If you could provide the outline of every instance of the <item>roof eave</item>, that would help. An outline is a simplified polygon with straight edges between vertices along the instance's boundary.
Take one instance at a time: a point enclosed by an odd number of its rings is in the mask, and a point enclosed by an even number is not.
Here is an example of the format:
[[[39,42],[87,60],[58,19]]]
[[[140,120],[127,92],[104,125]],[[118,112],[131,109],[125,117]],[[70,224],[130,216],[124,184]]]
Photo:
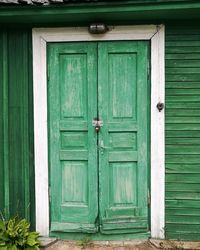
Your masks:
[[[42,6],[29,5],[11,6],[0,6],[0,24],[28,24],[36,26],[47,25],[51,25],[55,26],[60,25],[85,24],[92,21],[102,20],[109,23],[118,22],[116,23],[131,21],[131,22],[155,20],[159,22],[167,20],[192,20],[200,18],[200,2],[186,1],[182,2],[169,2],[163,3],[159,2],[152,4],[132,4],[129,2],[116,2],[112,4],[93,3],[93,4],[61,4]]]

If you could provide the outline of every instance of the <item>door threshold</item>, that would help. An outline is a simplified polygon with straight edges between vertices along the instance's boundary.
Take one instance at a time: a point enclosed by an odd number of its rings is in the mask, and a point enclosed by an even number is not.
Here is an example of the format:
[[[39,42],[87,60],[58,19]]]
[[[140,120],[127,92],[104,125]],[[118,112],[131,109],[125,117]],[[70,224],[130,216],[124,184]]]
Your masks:
[[[74,240],[79,241],[85,239],[92,241],[122,241],[127,240],[125,241],[134,240],[147,240],[150,236],[151,235],[150,232],[142,233],[123,234],[113,234],[107,235],[99,233],[94,234],[78,233],[71,233],[51,232],[50,235],[50,237],[59,238],[57,239],[66,240]]]

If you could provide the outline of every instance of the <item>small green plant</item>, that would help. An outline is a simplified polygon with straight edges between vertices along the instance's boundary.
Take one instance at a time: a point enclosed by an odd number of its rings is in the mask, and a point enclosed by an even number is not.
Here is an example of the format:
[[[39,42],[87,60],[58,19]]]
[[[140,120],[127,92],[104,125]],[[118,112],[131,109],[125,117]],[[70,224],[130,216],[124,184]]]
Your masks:
[[[85,237],[82,239],[77,241],[77,245],[82,247],[82,249],[86,249],[84,248],[88,247],[92,245],[91,239],[89,237]]]
[[[17,216],[8,220],[3,220],[5,219],[0,220],[0,250],[23,250],[21,249],[28,250],[39,250],[39,243],[40,243],[38,239],[39,234],[36,232],[30,232],[30,224],[25,220],[27,219],[21,219]]]

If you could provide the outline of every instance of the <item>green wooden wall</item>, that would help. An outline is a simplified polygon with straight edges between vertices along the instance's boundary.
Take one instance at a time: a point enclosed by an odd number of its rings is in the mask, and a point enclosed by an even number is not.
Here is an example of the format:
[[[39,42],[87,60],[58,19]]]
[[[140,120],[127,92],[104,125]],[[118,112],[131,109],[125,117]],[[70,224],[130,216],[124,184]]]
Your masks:
[[[166,28],[166,234],[167,238],[176,239],[200,240],[200,27],[191,26],[167,27]]]
[[[172,239],[178,239],[199,240],[200,233],[200,26],[179,26],[175,27],[166,25],[166,237]],[[10,213],[10,215],[14,215],[18,212],[21,216],[25,216],[32,221],[34,226],[34,194],[33,135],[33,120],[31,47],[31,30],[22,30],[16,31],[10,30],[8,31],[0,31],[0,143],[0,209]]]
[[[34,186],[33,145],[33,118],[32,91],[31,38],[31,33],[28,31],[6,30],[8,31],[0,31],[0,117],[0,209],[5,216],[13,216],[18,214],[32,221],[32,225],[34,225],[34,188],[31,188]]]

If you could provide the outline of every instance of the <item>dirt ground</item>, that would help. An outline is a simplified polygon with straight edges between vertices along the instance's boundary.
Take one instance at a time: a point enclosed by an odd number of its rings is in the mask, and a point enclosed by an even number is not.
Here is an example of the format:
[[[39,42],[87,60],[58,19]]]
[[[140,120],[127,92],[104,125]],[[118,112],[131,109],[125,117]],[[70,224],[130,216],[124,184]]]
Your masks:
[[[96,250],[133,250],[131,249],[138,250],[148,250],[159,249],[148,241],[138,241],[118,242],[103,242],[99,243],[95,242],[86,242],[88,243],[81,242],[59,241],[54,244],[44,249],[49,250]]]
[[[152,239],[148,240],[144,240],[122,241],[65,241],[59,240],[48,246],[40,248],[42,249],[49,250],[157,250],[155,249],[172,250],[200,250],[200,242],[177,241],[163,240],[155,240]]]

